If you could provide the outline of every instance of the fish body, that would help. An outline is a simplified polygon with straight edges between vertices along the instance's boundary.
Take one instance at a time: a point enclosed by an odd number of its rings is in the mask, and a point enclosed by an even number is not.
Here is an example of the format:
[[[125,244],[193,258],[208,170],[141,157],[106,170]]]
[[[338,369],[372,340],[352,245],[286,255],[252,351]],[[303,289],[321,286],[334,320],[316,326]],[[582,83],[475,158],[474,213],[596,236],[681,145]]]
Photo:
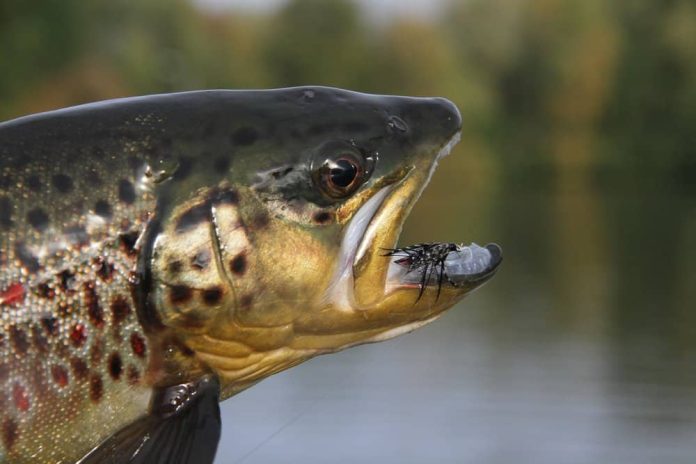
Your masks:
[[[456,141],[461,123],[457,109],[446,100],[368,95],[320,86],[262,91],[202,91],[114,100],[26,117],[0,124],[0,445],[0,462],[154,462],[151,456],[178,456],[179,462],[212,462],[219,432],[217,403],[264,378],[315,356],[362,343],[382,340],[411,330],[430,321],[492,275],[501,258],[496,246],[473,275],[414,279],[382,250],[394,249],[402,224],[439,160]]]

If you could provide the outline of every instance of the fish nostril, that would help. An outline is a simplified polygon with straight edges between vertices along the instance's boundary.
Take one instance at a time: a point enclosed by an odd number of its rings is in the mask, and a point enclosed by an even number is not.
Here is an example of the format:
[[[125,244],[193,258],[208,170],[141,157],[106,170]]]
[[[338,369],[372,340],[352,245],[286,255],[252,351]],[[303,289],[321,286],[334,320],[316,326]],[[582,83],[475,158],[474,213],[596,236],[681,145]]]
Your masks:
[[[406,122],[402,119],[397,116],[393,115],[388,118],[387,125],[390,130],[394,132],[400,133],[404,133],[408,131],[408,126]]]

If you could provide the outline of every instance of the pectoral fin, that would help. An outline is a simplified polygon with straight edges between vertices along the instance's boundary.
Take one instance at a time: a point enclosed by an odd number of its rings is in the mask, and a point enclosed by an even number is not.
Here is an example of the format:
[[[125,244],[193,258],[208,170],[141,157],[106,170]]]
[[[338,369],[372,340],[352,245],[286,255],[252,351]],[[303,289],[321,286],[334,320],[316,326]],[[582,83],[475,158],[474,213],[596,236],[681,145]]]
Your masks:
[[[156,391],[151,404],[150,414],[127,426],[108,438],[80,460],[78,464],[119,464],[123,463],[140,464],[184,464],[188,463],[205,464],[213,463],[215,456],[221,431],[221,423],[219,405],[219,384],[213,376],[207,376],[197,381],[171,386]]]

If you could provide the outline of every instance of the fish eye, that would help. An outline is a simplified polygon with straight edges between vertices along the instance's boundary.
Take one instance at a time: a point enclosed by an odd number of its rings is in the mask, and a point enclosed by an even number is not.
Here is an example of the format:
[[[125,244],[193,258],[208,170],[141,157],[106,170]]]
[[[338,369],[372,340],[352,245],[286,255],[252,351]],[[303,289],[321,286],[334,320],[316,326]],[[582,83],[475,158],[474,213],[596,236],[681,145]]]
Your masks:
[[[349,152],[345,152],[334,156],[327,157],[314,173],[315,182],[321,191],[327,196],[333,199],[337,199],[344,198],[355,192],[364,181],[366,172],[365,160],[358,156]]]

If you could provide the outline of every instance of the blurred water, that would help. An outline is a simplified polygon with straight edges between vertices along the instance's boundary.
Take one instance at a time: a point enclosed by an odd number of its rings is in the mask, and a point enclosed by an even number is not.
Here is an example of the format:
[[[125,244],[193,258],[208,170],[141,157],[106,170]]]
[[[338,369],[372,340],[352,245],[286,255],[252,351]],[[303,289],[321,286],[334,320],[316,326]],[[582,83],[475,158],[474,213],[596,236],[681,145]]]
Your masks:
[[[368,463],[591,464],[693,463],[696,459],[696,389],[694,320],[696,267],[696,201],[690,192],[671,180],[592,176],[577,182],[553,183],[512,172],[501,190],[491,191],[472,179],[476,175],[447,164],[440,170],[409,223],[403,239],[405,243],[424,239],[494,241],[502,243],[506,257],[496,278],[432,325],[393,341],[353,349],[314,360],[276,376],[223,403],[223,435],[217,463]],[[452,198],[452,183],[462,186],[462,194]]]

